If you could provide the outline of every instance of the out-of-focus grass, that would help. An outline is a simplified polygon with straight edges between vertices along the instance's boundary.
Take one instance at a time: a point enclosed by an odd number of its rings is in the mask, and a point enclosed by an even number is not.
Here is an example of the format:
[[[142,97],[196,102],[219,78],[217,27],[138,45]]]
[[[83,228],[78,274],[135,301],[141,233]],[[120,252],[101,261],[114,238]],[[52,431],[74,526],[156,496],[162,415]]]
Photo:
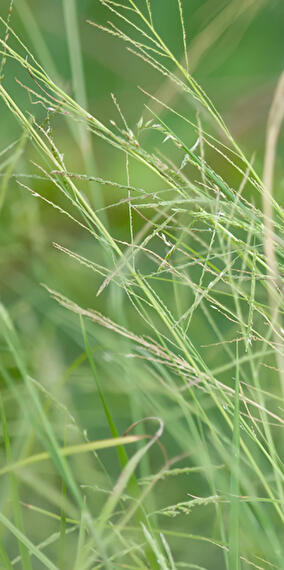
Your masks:
[[[36,2],[20,0],[13,7],[8,40],[6,26],[9,3],[1,3],[3,54],[6,58],[0,90],[2,129],[0,164],[1,226],[1,367],[3,452],[1,498],[1,562],[3,568],[205,568],[280,568],[283,564],[283,474],[281,458],[283,357],[281,280],[283,275],[283,215],[281,197],[283,170],[276,160],[273,249],[277,260],[277,277],[273,274],[265,245],[270,236],[262,210],[262,177],[266,123],[275,85],[281,70],[283,7],[281,2],[172,2],[74,2]],[[122,435],[143,434],[143,439],[129,446],[117,439],[118,450],[96,451],[112,436]],[[89,24],[87,20],[106,26],[109,18],[128,35],[126,44]],[[178,78],[179,85],[145,63],[147,57],[154,57]],[[142,41],[157,51],[142,47],[142,59],[127,51],[127,46],[139,51],[142,46],[130,42]],[[144,28],[144,36],[118,16],[113,9]],[[193,83],[186,66],[203,88]]]

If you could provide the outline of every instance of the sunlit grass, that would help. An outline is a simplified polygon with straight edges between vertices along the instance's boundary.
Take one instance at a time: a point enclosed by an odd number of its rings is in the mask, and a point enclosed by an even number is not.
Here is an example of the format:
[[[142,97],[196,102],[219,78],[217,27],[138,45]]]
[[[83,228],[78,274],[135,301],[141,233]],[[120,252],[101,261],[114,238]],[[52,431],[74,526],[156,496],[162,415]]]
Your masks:
[[[59,265],[66,258],[72,281],[72,264],[91,285],[93,293],[91,308],[55,288],[51,276],[42,293],[54,309],[50,318],[66,341],[77,348],[64,374],[43,385],[32,375],[28,355],[6,308],[0,307],[3,448],[7,457],[0,468],[6,491],[1,496],[1,556],[3,568],[73,568],[77,570],[105,568],[225,568],[229,570],[251,567],[280,569],[283,565],[283,468],[281,457],[283,374],[283,293],[283,209],[232,135],[215,105],[190,73],[190,54],[181,0],[176,1],[184,54],[182,62],[169,48],[153,18],[151,2],[101,0],[113,21],[98,27],[125,41],[129,48],[179,88],[196,111],[195,120],[147,92],[147,105],[136,125],[130,127],[118,100],[112,96],[118,119],[102,122],[88,110],[74,2],[64,4],[74,97],[47,73],[49,58],[47,46],[41,44],[39,61],[5,20],[2,27],[10,33],[1,42],[6,74],[10,62],[22,69],[23,104],[0,82],[0,97],[21,127],[22,136],[0,154],[5,174],[2,187],[2,201],[7,200],[7,186],[15,170],[19,189],[28,198],[39,199],[59,223],[63,218],[90,246],[86,255],[63,244],[54,243]],[[99,177],[91,149],[94,136],[121,152],[123,181]],[[83,151],[85,172],[74,172],[66,148],[59,148],[58,133],[63,127],[77,139],[78,155]],[[33,161],[27,172],[17,172],[19,153],[28,145],[34,148]],[[90,439],[84,423],[84,378],[95,437]],[[112,226],[109,211],[120,211],[124,223],[119,234]],[[116,446],[117,456],[98,452]],[[112,201],[104,202],[104,188],[112,193]],[[267,200],[275,217],[268,220]],[[145,173],[137,183],[137,166]],[[28,98],[32,101],[31,112],[25,111]],[[267,252],[273,252],[274,266]],[[151,111],[151,102],[160,107]]]

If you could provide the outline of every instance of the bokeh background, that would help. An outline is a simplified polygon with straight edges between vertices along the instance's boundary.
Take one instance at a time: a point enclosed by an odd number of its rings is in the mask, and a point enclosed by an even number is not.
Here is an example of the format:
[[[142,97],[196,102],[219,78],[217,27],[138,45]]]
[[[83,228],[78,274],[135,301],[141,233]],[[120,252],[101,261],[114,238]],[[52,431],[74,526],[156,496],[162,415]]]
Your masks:
[[[282,1],[251,0],[224,2],[209,0],[205,2],[186,0],[184,8],[189,43],[189,61],[195,76],[223,115],[232,133],[248,156],[254,156],[255,169],[261,174],[262,170],[266,122],[275,86],[283,65],[283,34],[284,6]],[[35,353],[40,349],[49,357],[49,349],[55,352],[49,361],[64,367],[64,355],[59,348],[65,337],[52,322],[52,315],[58,310],[41,289],[40,281],[64,291],[79,302],[93,306],[96,287],[92,275],[82,277],[83,268],[73,264],[53,250],[52,241],[72,248],[72,242],[87,239],[74,230],[63,218],[18,187],[15,178],[10,177],[1,213],[1,295],[4,302],[10,309],[34,355],[35,362],[44,356]],[[88,19],[105,25],[109,14],[98,1],[77,1],[78,20],[88,107],[96,117],[107,123],[118,118],[111,94],[115,95],[130,126],[134,128],[150,101],[138,87],[178,105],[179,94],[152,69],[128,51],[124,43],[87,24]],[[68,43],[65,27],[63,6],[60,1],[20,0],[15,3],[11,22],[16,31],[54,79],[58,81],[72,94],[72,83]],[[175,3],[171,0],[153,2],[153,14],[161,32],[177,55],[182,58],[182,46]],[[99,140],[93,140],[91,153],[97,176],[125,182],[125,167],[120,155]],[[62,120],[61,129],[57,126],[57,139],[59,148],[63,148],[67,164],[73,172],[84,172],[83,150],[80,144],[80,133],[72,134]],[[31,106],[27,92],[16,82],[17,78],[29,84],[21,69],[8,62],[5,71],[6,86],[39,120],[45,116],[38,106]],[[21,129],[1,101],[1,149],[3,150],[19,136]],[[30,172],[29,161],[36,160],[31,146],[27,146],[12,168],[14,173]],[[108,214],[111,225],[123,233],[126,216],[114,207]],[[276,164],[278,174],[275,194],[278,199],[283,191],[283,166],[281,162],[283,142],[280,138],[279,158]],[[195,112],[187,101],[181,101],[182,110],[190,117]],[[1,17],[6,18],[9,2],[2,0],[0,10]],[[107,204],[113,202],[113,194],[104,188],[104,199]],[[3,157],[1,168],[2,181],[9,170]],[[216,171],[227,167],[221,159],[216,165]],[[81,243],[81,251],[88,247],[88,243]],[[139,180],[139,165],[134,174]],[[38,341],[35,347],[33,340],[36,336]],[[92,196],[96,203],[95,188]],[[38,372],[43,373],[41,364]]]
[[[102,250],[82,231],[52,208],[18,185],[17,180],[25,181],[24,176],[35,171],[32,163],[40,159],[28,141],[21,152],[9,162],[9,151],[0,155],[0,182],[3,201],[0,213],[0,281],[1,300],[8,310],[19,333],[32,375],[44,386],[55,391],[60,383],[68,382],[68,406],[82,430],[87,430],[90,439],[108,437],[109,433],[101,406],[95,392],[88,365],[82,360],[82,366],[72,369],[76,360],[82,358],[83,340],[77,317],[59,306],[41,285],[46,284],[62,293],[84,307],[94,308],[123,324],[126,313],[128,324],[147,334],[123,299],[118,304],[116,293],[108,292],[97,298],[96,293],[101,280],[86,268],[60,253],[53,246],[53,241],[100,262],[103,255]],[[185,22],[189,41],[189,64],[196,78],[221,112],[232,133],[248,157],[253,157],[256,170],[262,174],[266,121],[277,80],[283,68],[284,54],[283,34],[284,26],[284,4],[282,0],[185,0],[184,5]],[[125,44],[90,25],[88,19],[104,25],[108,17],[105,8],[95,0],[77,0],[78,30],[82,55],[87,106],[94,115],[105,123],[119,119],[111,94],[115,95],[130,127],[134,129],[141,116],[148,116],[144,105],[153,104],[139,87],[176,105],[191,119],[195,116],[195,110],[188,101],[151,68],[128,51]],[[11,18],[11,25],[54,80],[62,85],[70,95],[74,95],[70,57],[70,40],[67,35],[63,4],[60,0],[16,0]],[[132,368],[131,359],[121,358],[127,348],[123,341],[102,328],[89,324],[88,329],[97,359],[97,365],[107,399],[122,433],[135,418],[151,415],[151,392],[147,390],[147,372],[145,368]],[[86,138],[77,124],[72,128],[63,118],[56,123],[56,138],[58,147],[64,154],[67,167],[75,173],[90,172],[100,177],[124,183],[126,179],[125,158],[100,140]],[[153,0],[153,16],[161,33],[180,60],[183,53],[176,3],[172,0]],[[39,122],[44,120],[45,111],[32,103],[28,93],[16,80],[32,85],[32,80],[13,63],[7,61],[4,71],[5,87],[25,109],[34,114]],[[191,542],[190,547],[193,561],[209,568],[221,568],[223,563],[220,552],[211,546]],[[7,108],[0,102],[1,131],[0,152],[4,150],[21,135],[20,128]],[[106,216],[113,235],[122,239],[129,233],[127,207],[106,209],[101,215]],[[85,190],[94,207],[113,204],[117,199],[114,190],[104,187],[100,195],[98,186],[86,184]],[[188,479],[182,478],[167,485],[162,483],[157,490],[157,503],[166,495],[169,504],[179,500],[181,487],[186,491]],[[152,191],[160,186],[141,167],[129,165],[131,181]],[[210,344],[216,340],[204,319],[196,322],[193,334],[199,343]],[[284,148],[282,136],[276,166],[275,195],[280,201],[284,185],[282,156]],[[27,182],[30,188],[52,199],[54,191],[47,182],[35,180]],[[202,509],[190,519],[187,530],[203,533]],[[216,159],[215,169],[234,186],[235,181],[224,161]],[[214,367],[222,365],[222,353],[215,348],[207,351],[208,360]],[[109,451],[103,457],[114,477],[119,473],[119,465]],[[191,475],[191,486],[202,495],[202,486],[197,475]],[[0,15],[6,20],[9,5],[8,0],[1,0]],[[9,419],[16,432],[18,428],[16,410],[11,408]],[[167,446],[168,454],[175,453],[174,444],[168,433]],[[154,468],[159,466],[161,459],[155,453],[151,459]],[[32,485],[27,482],[23,494],[30,499]],[[40,532],[33,522],[32,536],[36,541]],[[178,411],[172,410],[171,422],[178,421]],[[156,145],[155,136],[149,133],[149,145]],[[142,223],[138,218],[133,222],[137,232]],[[77,438],[71,427],[67,439]],[[194,142],[193,134],[178,126]],[[184,523],[175,521],[176,528],[184,529]],[[181,551],[190,546],[180,542]],[[55,419],[61,426],[60,412]],[[119,307],[124,309],[124,316],[119,314]],[[3,352],[2,357],[6,363],[8,356]],[[138,392],[143,382],[143,393]]]

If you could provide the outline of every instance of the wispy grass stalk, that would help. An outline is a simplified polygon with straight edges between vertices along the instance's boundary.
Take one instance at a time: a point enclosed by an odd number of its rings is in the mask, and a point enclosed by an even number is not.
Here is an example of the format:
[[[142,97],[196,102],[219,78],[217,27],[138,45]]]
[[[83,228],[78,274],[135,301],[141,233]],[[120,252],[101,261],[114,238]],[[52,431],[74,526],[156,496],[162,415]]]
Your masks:
[[[58,217],[67,221],[93,246],[85,255],[82,249],[55,243],[56,254],[90,277],[93,308],[85,308],[85,301],[70,299],[49,282],[43,294],[51,297],[55,312],[48,318],[79,351],[54,390],[33,380],[15,329],[5,308],[1,308],[2,340],[5,351],[0,373],[6,385],[3,401],[16,402],[30,428],[29,453],[17,461],[9,453],[9,463],[0,467],[0,476],[17,474],[19,480],[26,467],[34,477],[48,461],[62,488],[56,495],[57,482],[50,477],[54,495],[48,507],[30,503],[29,515],[58,526],[37,545],[28,537],[18,502],[19,489],[14,494],[15,522],[1,514],[2,526],[19,542],[22,567],[29,569],[28,553],[47,568],[59,568],[66,563],[79,570],[120,567],[176,569],[185,565],[201,568],[206,554],[198,549],[200,560],[180,542],[192,540],[208,546],[227,570],[254,567],[265,569],[283,567],[284,554],[278,530],[284,526],[283,467],[280,453],[282,360],[283,356],[283,208],[272,197],[272,178],[278,131],[267,151],[269,164],[264,181],[232,135],[220,112],[190,72],[184,3],[176,1],[183,49],[181,58],[170,49],[156,26],[154,2],[99,0],[113,20],[106,26],[93,25],[126,42],[128,48],[182,91],[198,111],[196,120],[150,94],[150,99],[160,110],[147,105],[149,120],[140,115],[137,125],[130,125],[116,97],[112,96],[122,125],[104,123],[88,110],[75,1],[64,3],[74,98],[45,70],[48,57],[44,48],[40,63],[6,21],[0,20],[10,39],[1,43],[6,71],[10,61],[19,65],[27,83],[20,83],[24,93],[37,102],[53,125],[52,131],[25,108],[1,82],[0,97],[24,133],[12,148],[12,162],[4,165],[11,177],[22,141],[33,146],[34,157],[28,181],[18,176],[21,190],[34,195]],[[82,173],[68,167],[68,152],[57,141],[57,118],[65,117],[81,134],[78,146],[87,143],[89,154]],[[121,152],[124,182],[98,176],[90,155],[94,137]],[[104,411],[92,410],[93,430],[110,430],[112,438],[91,438],[81,429],[75,391],[83,390],[86,375]],[[106,207],[101,200],[89,201],[81,187],[106,186],[115,198]],[[119,471],[108,461],[93,453],[115,447],[119,457]],[[128,221],[119,233],[107,222],[108,208]],[[6,450],[10,449],[9,420],[4,417],[3,430]],[[136,164],[146,175],[142,185],[136,182]],[[11,566],[5,545],[0,550],[3,563]],[[254,200],[266,195],[266,207],[256,206]],[[53,189],[52,197],[44,195],[46,183]],[[40,482],[37,488],[40,498],[47,499]],[[69,554],[69,535],[73,537],[75,549]],[[81,439],[65,443],[66,434]],[[125,449],[130,444],[137,446],[131,455]],[[277,114],[277,130],[280,126],[282,112]],[[76,513],[70,517],[69,500]],[[153,134],[155,147],[148,143]]]

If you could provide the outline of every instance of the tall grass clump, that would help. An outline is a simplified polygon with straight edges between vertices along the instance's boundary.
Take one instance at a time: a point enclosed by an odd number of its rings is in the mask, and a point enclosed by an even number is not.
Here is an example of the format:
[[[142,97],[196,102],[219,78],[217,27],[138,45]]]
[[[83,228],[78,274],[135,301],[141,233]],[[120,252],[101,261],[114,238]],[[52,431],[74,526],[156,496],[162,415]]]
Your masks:
[[[283,208],[274,197],[274,165],[284,108],[284,80],[280,77],[268,117],[265,154],[261,172],[240,147],[219,111],[191,72],[191,52],[182,0],[175,1],[180,34],[176,41],[184,53],[177,56],[160,33],[155,2],[148,0],[97,0],[106,13],[105,24],[89,20],[88,24],[125,42],[127,49],[160,74],[164,88],[150,94],[140,85],[146,101],[134,125],[130,125],[122,103],[112,94],[116,119],[100,120],[88,107],[75,0],[63,1],[65,23],[72,71],[71,86],[63,86],[42,36],[37,35],[38,53],[23,42],[9,20],[2,20],[0,98],[22,129],[17,140],[2,151],[0,157],[5,175],[1,180],[2,207],[9,199],[7,192],[11,180],[17,180],[18,190],[28,204],[39,201],[52,212],[55,228],[67,223],[71,243],[55,243],[58,272],[63,268],[66,284],[76,275],[89,287],[88,305],[82,303],[79,288],[71,299],[69,286],[58,288],[56,273],[38,279],[36,289],[41,313],[46,313],[45,351],[49,340],[48,332],[53,325],[67,365],[63,373],[52,376],[55,350],[40,364],[45,382],[37,379],[31,352],[7,307],[1,306],[1,410],[2,422],[1,507],[0,568],[94,569],[143,568],[170,570],[181,568],[268,569],[284,567],[283,531],[283,465],[282,461],[284,372],[283,333]],[[114,181],[109,161],[104,165],[105,175],[101,175],[93,145],[96,140],[120,165]],[[60,146],[63,130],[83,171],[74,170],[68,145]],[[17,89],[5,84],[10,70],[17,79]],[[179,92],[177,105],[168,93]],[[114,222],[115,215],[121,219],[120,229]]]

